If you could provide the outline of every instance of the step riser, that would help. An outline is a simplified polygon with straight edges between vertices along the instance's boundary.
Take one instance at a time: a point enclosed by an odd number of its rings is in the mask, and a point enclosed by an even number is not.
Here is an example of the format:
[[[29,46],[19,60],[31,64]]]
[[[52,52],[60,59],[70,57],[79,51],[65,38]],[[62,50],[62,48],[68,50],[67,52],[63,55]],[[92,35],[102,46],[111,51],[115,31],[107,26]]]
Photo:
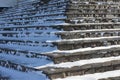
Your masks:
[[[87,55],[86,52],[75,53],[77,54],[75,55],[74,56],[75,52],[73,55],[64,56],[56,57],[55,58],[51,57],[54,62],[54,63],[58,64],[64,62],[72,62],[80,60],[88,59],[97,58],[102,58],[106,57],[119,56],[120,54],[120,50],[116,51],[107,50],[109,51],[106,50],[104,51],[98,51],[94,52],[90,51],[92,52],[87,52]],[[104,54],[104,52],[105,52],[105,53]],[[85,53],[85,54],[84,55],[84,53]]]
[[[48,76],[49,76],[50,79],[63,78],[70,76],[75,76],[79,75],[90,74],[102,72],[114,70],[116,70],[120,69],[120,61],[113,61],[109,62],[101,63],[90,64],[79,67],[74,67],[70,69],[62,69],[62,68],[59,70],[58,68],[58,72],[56,71],[57,69],[53,68],[49,68],[49,67],[45,69],[50,70],[50,69],[54,70],[55,69],[56,72],[53,72],[55,71],[48,73],[50,72],[48,72],[43,69],[43,72]],[[61,69],[63,71],[60,71]]]
[[[19,40],[9,40],[5,39],[7,40],[0,40],[0,45],[4,45],[3,44],[12,46],[16,46],[16,45],[20,46],[24,46],[37,47],[49,47],[47,46],[51,47],[55,47],[56,46],[51,43],[48,43],[44,41],[35,40],[35,41],[30,40],[32,41],[26,40],[24,41],[23,39]]]
[[[120,33],[114,33],[116,32],[110,33],[106,33],[108,34],[102,33],[94,32],[96,33],[90,34],[91,33],[87,34],[86,33],[84,34],[83,32],[84,35],[81,34],[83,33],[79,33],[71,34],[72,33],[66,34],[59,34],[59,37],[60,35],[62,39],[75,39],[84,38],[88,38],[93,37],[91,38],[96,37],[102,37],[115,36],[120,36]]]
[[[44,42],[40,43],[28,43],[24,41],[24,42],[11,41],[8,42],[2,41],[1,40],[0,45],[6,44],[4,45],[16,46],[16,45],[21,46],[28,46],[32,47],[30,46],[35,47],[49,47],[47,46],[51,47],[54,47],[56,45],[53,44]]]
[[[80,30],[85,30],[98,29],[112,29],[119,28],[120,24],[95,24],[91,25],[87,24],[89,25],[85,24],[83,25],[76,25],[64,26],[63,30],[66,31]],[[69,28],[68,29],[68,27],[69,27]]]
[[[107,40],[107,38],[104,42],[104,40],[98,41],[92,41],[94,42],[86,41],[87,42],[83,41],[79,41],[73,42],[75,41],[71,42],[69,42],[65,41],[67,42],[63,42],[59,43],[61,42],[57,43],[52,43],[56,45],[59,50],[70,50],[74,49],[83,48],[92,47],[92,48],[96,47],[105,46],[112,45],[116,45],[120,44],[120,40],[119,39],[113,40]]]

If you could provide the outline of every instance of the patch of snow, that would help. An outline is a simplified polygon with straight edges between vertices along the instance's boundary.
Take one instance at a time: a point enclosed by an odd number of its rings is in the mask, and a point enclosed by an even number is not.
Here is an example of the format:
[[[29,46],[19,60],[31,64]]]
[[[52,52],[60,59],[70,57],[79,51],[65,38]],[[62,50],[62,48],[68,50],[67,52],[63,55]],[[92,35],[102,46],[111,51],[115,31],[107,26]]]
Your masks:
[[[21,72],[14,70],[5,68],[0,66],[0,71],[2,75],[6,75],[10,77],[10,80],[48,80],[48,78],[40,72],[38,73],[40,74],[38,74],[34,72],[29,72],[27,73]]]
[[[51,51],[58,49],[55,47],[48,46],[50,45],[43,47],[45,46],[34,46],[24,45],[10,44],[0,44],[1,49],[2,48],[5,48],[17,50],[27,51],[36,52],[40,52],[38,53]]]
[[[0,53],[0,59],[7,60],[8,60],[15,63],[27,66],[28,67],[33,67],[37,66],[35,67],[45,65],[47,64],[51,64],[50,63],[52,64],[53,62],[49,60],[48,60],[45,58],[28,58],[21,56],[16,56],[3,53]]]

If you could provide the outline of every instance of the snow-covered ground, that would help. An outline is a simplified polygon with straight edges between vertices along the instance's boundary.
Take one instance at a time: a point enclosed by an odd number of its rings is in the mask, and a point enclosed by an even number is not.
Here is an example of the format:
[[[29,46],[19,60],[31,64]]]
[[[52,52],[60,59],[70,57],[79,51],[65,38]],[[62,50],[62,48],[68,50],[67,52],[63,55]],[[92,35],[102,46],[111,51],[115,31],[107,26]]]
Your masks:
[[[37,73],[33,72],[29,72],[27,73],[21,72],[14,70],[5,68],[0,66],[0,73],[1,71],[2,75],[7,76],[9,76],[10,80],[48,80],[46,76],[40,72],[35,72]]]

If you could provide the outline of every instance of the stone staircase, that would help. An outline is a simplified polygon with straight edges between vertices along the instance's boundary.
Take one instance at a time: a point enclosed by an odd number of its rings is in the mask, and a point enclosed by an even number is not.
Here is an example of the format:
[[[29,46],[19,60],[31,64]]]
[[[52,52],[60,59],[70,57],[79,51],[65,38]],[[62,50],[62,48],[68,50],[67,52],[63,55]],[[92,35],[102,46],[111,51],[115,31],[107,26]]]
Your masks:
[[[119,17],[120,19],[119,8],[119,0],[111,0],[111,2],[107,0],[104,1],[100,0],[86,0],[86,2],[81,0],[46,0],[42,1],[35,0],[35,1],[21,0],[17,6],[11,8],[4,12],[0,16],[1,21],[0,24],[0,67],[5,68],[11,71],[16,71],[20,74],[26,74],[30,76],[29,73],[32,73],[35,80],[44,80],[48,79],[52,80],[56,80],[59,78],[63,79],[73,76],[73,77],[78,76],[82,76],[92,74],[101,73],[120,70],[120,27],[119,29],[120,24]],[[106,77],[97,79],[100,80],[119,80],[120,78],[119,76],[112,76],[108,77]],[[9,79],[13,79],[12,74],[9,74]],[[35,76],[43,76],[43,78],[38,78]],[[115,11],[116,12],[106,13],[111,11]],[[96,9],[100,9],[100,12]],[[95,12],[91,12],[92,9]],[[88,12],[87,14],[86,9]]]
[[[49,65],[38,68],[40,67],[37,67],[37,69],[44,71],[42,72],[48,75],[50,79],[60,78],[64,78],[66,77],[82,75],[89,74],[104,72],[114,70],[118,70],[120,69],[119,67],[120,63],[119,59],[114,59],[110,60],[111,58],[115,58],[119,57],[120,53],[119,52],[119,28],[111,28],[109,29],[97,29],[89,30],[91,29],[84,30],[78,29],[74,30],[74,29],[70,31],[71,30],[67,30],[54,33],[60,36],[61,36],[62,40],[57,40],[53,41],[53,40],[46,41],[53,44],[58,47],[57,48],[58,50],[51,52],[46,53],[45,55],[49,56],[54,61],[55,65]],[[83,36],[85,37],[81,37],[81,34],[85,35]],[[113,27],[115,27],[114,25]]]

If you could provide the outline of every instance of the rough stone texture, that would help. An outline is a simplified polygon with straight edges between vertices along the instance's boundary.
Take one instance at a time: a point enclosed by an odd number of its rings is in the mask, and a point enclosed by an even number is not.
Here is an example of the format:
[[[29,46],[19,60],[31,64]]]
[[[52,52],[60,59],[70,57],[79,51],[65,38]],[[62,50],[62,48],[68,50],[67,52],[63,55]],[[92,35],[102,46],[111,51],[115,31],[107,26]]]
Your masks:
[[[112,48],[114,49],[103,50],[105,49],[102,50],[88,51],[75,53],[67,54],[56,53],[46,54],[46,56],[49,56],[54,62],[55,63],[67,62],[71,62],[80,60],[89,59],[102,57],[100,58],[104,57],[102,58],[106,57],[119,56],[120,54],[119,48]]]
[[[114,45],[118,44],[119,46],[120,42],[119,38],[110,38],[112,39],[107,39],[93,40],[85,40],[71,41],[67,41],[57,42],[53,42],[57,47],[58,45],[58,49],[61,50],[70,50],[74,49],[83,48],[92,47],[92,48],[101,46],[105,46]]]
[[[105,37],[114,36],[120,36],[120,32],[119,30],[106,32],[99,31],[83,32],[86,30],[91,30],[95,29],[99,30],[108,29],[115,29],[120,28],[120,19],[119,21],[120,13],[120,9],[119,3],[120,5],[120,0],[36,0],[32,2],[28,3],[31,0],[22,0],[23,3],[18,3],[17,9],[16,7],[12,8],[8,11],[3,12],[0,17],[3,19],[0,21],[1,25],[0,30],[0,36],[5,38],[6,39],[1,38],[0,40],[0,44],[6,44],[13,48],[13,46],[9,44],[14,44],[21,47],[27,44],[27,48],[28,48],[32,45],[33,49],[32,47],[33,50],[35,46],[41,47],[40,48],[44,49],[49,48],[47,47],[53,48],[53,46],[56,51],[56,45],[58,48],[58,50],[68,50],[76,49],[81,48],[81,49],[89,47],[94,48],[98,46],[107,46],[116,45],[120,44],[119,38],[113,39],[89,40],[73,41],[69,41],[57,43],[53,43],[53,45],[46,44],[48,39],[52,37],[52,40],[61,38],[64,39],[70,39],[87,38],[100,37],[107,36]],[[56,65],[56,63],[67,62],[74,62],[74,61],[90,59],[97,58],[102,58],[106,57],[119,56],[120,54],[120,48],[116,48],[96,50],[91,51],[79,52],[69,54],[69,53],[65,54],[64,51],[63,52],[44,53],[44,50],[43,52],[44,54],[39,53],[38,54],[36,50],[33,52],[37,54],[32,54],[31,50],[25,51],[16,49],[18,48],[12,49],[14,50],[4,48],[0,48],[0,52],[3,53],[11,55],[18,55],[22,56],[26,58],[41,58],[41,56],[43,56],[45,60],[46,59],[52,60]],[[102,72],[120,69],[120,61],[113,60],[108,62],[87,64],[82,66],[75,66],[71,68],[61,68],[47,67],[43,69],[39,69],[38,71],[41,70],[45,74],[51,79],[58,78],[63,78],[69,76],[74,76],[79,75],[90,74],[98,72]],[[4,61],[0,61],[0,65],[7,68],[12,69],[18,70],[24,72],[34,71],[34,68],[30,68],[25,66],[18,63],[14,63],[9,61],[3,60]],[[67,31],[67,32],[71,31],[75,31],[76,30],[81,30],[80,32],[76,33],[68,33],[56,34],[55,31]],[[36,33],[38,37],[39,32],[39,36],[37,40],[31,38],[36,38]],[[54,34],[55,38],[51,35],[49,34]],[[44,39],[40,42],[39,39]],[[29,45],[28,42],[33,43]],[[22,68],[18,68],[19,65]],[[43,34],[45,31],[45,35]],[[118,33],[113,33],[116,32]],[[27,54],[29,53],[30,55]]]
[[[82,66],[78,66],[70,68],[58,68],[48,67],[41,69],[40,70],[44,71],[42,72],[48,75],[50,79],[60,78],[64,78],[68,76],[73,76],[80,75],[89,74],[103,72],[107,71],[116,70],[120,69],[119,65],[120,67],[120,60],[112,60],[114,61],[110,61],[102,63],[97,63],[87,64]]]

